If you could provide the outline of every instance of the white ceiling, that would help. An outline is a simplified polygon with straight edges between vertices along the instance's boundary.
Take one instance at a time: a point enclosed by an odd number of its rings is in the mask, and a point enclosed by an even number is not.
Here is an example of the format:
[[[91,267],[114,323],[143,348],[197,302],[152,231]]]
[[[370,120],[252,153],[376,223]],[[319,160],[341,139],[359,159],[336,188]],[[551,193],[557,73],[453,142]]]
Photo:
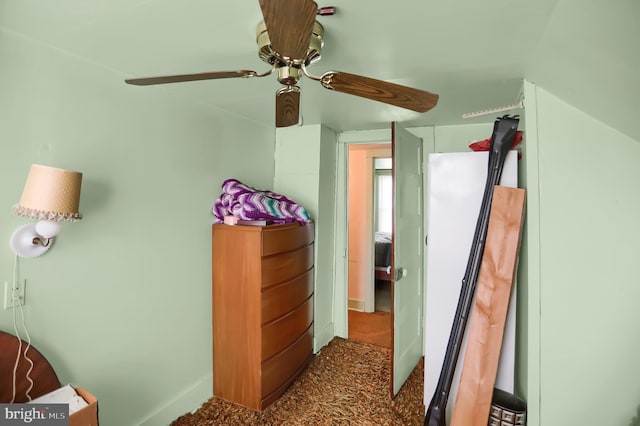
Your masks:
[[[309,68],[316,76],[328,70],[346,71],[422,89],[441,95],[437,108],[422,114],[323,89],[318,82],[305,78],[302,82],[301,112],[305,124],[323,123],[339,131],[387,127],[389,121],[400,121],[409,126],[463,123],[462,114],[516,102],[523,78],[528,78],[582,109],[640,139],[640,124],[627,122],[624,115],[640,93],[635,71],[640,64],[638,49],[640,8],[637,0],[537,0],[404,0],[393,2],[374,2],[367,0],[320,2],[319,6],[336,6],[336,15],[317,17],[325,28],[325,41],[321,60]],[[21,37],[108,69],[118,79],[221,70],[251,69],[261,72],[270,68],[258,58],[254,30],[263,17],[257,0],[216,1],[212,0],[0,0],[0,27],[7,36]],[[279,86],[273,74],[265,78],[218,80],[145,87],[127,86],[143,96],[150,90],[167,90],[201,104],[220,109],[272,126],[274,121],[274,92]],[[615,110],[616,100],[602,103],[612,92],[622,97],[627,106]],[[603,72],[618,73],[633,82],[622,84],[616,74],[599,85]]]

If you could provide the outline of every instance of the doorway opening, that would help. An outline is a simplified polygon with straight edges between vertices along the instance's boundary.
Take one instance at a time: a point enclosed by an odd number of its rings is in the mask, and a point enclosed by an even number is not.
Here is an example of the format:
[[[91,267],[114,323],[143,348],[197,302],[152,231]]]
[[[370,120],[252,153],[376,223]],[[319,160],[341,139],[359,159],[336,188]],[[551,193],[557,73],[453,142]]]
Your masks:
[[[374,144],[352,145],[348,146],[348,250],[348,338],[354,340],[391,349],[393,344],[393,308],[392,297],[393,291],[392,270],[393,190],[392,155],[392,147],[390,143],[378,143]]]

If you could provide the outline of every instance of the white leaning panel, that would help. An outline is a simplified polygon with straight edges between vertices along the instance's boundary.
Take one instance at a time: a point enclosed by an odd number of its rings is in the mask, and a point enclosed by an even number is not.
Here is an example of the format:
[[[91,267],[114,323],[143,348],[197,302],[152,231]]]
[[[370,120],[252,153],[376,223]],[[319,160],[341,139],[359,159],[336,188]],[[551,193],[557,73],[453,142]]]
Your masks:
[[[488,166],[488,152],[465,152],[461,153],[436,153],[428,155],[427,228],[428,242],[426,256],[425,329],[424,403],[427,408],[434,394],[441,370],[461,288],[462,280],[467,264],[484,191]],[[495,386],[507,392],[513,392],[514,386],[515,351],[515,308],[516,292],[514,288],[511,298]],[[451,419],[466,347],[467,335],[466,330],[456,368],[446,410],[448,423]],[[517,187],[517,151],[510,151],[506,158],[500,185],[510,187]],[[471,325],[469,320],[466,329]]]

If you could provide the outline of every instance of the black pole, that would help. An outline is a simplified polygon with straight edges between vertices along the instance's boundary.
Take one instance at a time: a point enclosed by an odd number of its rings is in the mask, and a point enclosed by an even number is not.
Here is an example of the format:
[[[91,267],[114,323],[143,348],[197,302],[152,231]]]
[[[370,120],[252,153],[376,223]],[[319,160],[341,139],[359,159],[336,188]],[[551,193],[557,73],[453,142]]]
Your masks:
[[[462,344],[467,321],[474,295],[479,271],[483,254],[494,187],[499,184],[506,156],[515,138],[520,117],[506,115],[495,120],[490,146],[487,177],[482,201],[467,265],[464,275],[459,299],[437,386],[425,417],[424,426],[446,426],[446,408],[457,361]]]

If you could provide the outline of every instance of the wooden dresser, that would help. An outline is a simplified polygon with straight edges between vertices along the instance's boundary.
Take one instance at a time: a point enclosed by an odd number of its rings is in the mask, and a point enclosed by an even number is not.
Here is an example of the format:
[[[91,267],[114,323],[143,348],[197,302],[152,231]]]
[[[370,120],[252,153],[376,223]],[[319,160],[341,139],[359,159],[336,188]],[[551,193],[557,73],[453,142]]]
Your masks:
[[[314,228],[312,223],[304,226],[296,224],[253,226],[214,224],[212,228],[212,253],[213,391],[215,396],[258,411],[265,409],[280,396],[306,366],[312,357],[313,339],[313,250]]]

